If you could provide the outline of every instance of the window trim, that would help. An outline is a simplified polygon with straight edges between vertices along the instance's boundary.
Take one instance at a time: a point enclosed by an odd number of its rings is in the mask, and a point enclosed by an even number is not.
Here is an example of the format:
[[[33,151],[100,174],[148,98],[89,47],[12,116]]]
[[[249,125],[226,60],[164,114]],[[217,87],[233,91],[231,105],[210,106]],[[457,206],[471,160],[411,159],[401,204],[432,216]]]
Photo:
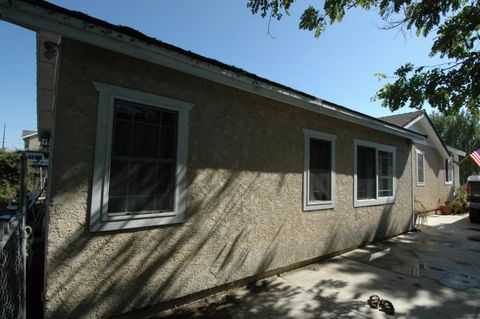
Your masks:
[[[335,147],[336,135],[334,135],[307,129],[303,129],[304,135],[304,163],[303,186],[303,211],[311,211],[329,209],[335,208],[335,196],[336,192],[335,171]],[[309,201],[309,181],[310,159],[310,139],[312,138],[331,142],[331,200],[327,201]]]
[[[98,93],[96,139],[94,167],[90,211],[90,232],[119,230],[179,223],[184,222],[186,205],[186,181],[189,113],[193,104],[139,91],[93,81],[94,86]],[[107,216],[109,182],[111,159],[113,126],[114,104],[115,98],[152,107],[156,107],[176,111],[178,115],[177,132],[176,175],[174,211],[170,212],[165,212],[119,216]]]
[[[445,185],[452,185],[453,183],[454,175],[454,171],[453,158],[451,157],[449,157],[444,160],[445,172]],[[450,171],[449,168],[451,165],[451,180],[448,180],[448,172]]]
[[[417,149],[415,149],[415,159],[416,177],[416,186],[422,187],[425,186],[425,152],[421,150]],[[422,164],[423,168],[422,170],[423,178],[423,182],[420,182],[419,180],[418,167],[419,169],[418,162],[418,155],[421,154],[423,159]]]
[[[360,207],[380,205],[391,204],[395,204],[396,192],[396,147],[391,146],[373,142],[356,139],[354,139],[354,203],[354,207]],[[375,149],[375,161],[376,183],[376,191],[375,189],[376,199],[358,199],[357,196],[357,152],[358,146],[373,148]],[[392,189],[392,196],[379,197],[379,186],[378,163],[378,151],[382,151],[392,153],[392,166],[393,172]]]

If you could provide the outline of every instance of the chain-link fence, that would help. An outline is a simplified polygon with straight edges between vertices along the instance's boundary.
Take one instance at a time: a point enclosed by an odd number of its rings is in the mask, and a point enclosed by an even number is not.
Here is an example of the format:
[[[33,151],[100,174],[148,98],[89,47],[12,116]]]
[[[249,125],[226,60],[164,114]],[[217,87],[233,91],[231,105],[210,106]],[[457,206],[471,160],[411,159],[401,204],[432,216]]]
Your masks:
[[[23,299],[24,293],[24,264],[22,246],[21,229],[21,221],[15,220],[15,217],[6,216],[2,216],[2,221],[0,221],[0,246],[1,250],[0,255],[0,319],[18,319],[23,317],[24,305]]]

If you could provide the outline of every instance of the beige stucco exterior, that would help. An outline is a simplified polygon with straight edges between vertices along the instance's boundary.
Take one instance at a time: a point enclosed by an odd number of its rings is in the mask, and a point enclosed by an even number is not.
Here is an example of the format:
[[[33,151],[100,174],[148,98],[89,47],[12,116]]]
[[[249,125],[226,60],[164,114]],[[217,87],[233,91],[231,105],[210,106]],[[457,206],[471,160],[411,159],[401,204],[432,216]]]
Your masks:
[[[46,313],[48,318],[102,318],[157,304],[251,276],[350,248],[407,231],[411,227],[412,205],[412,147],[408,140],[294,107],[162,67],[63,38],[61,54],[52,143],[51,177],[46,278]],[[192,103],[189,126],[187,203],[186,220],[183,224],[134,230],[102,233],[89,233],[88,224],[95,146],[97,94],[92,81],[116,85]],[[353,138],[395,146],[397,150],[396,167],[397,191],[395,204],[353,208]],[[336,135],[336,209],[302,212],[302,196],[304,153],[304,128]]]
[[[450,183],[446,183],[445,159],[440,154],[437,149],[426,145],[416,144],[415,147],[419,150],[424,152],[425,170],[425,181],[424,185],[418,185],[415,181],[415,194],[416,206],[418,210],[422,210],[424,206],[428,210],[435,209],[444,204],[452,199],[455,188],[454,182]],[[458,171],[458,165],[455,165],[453,175],[455,178],[455,171]]]
[[[23,137],[24,143],[24,148],[25,150],[38,151],[40,148],[40,144],[38,134],[36,134],[31,136],[25,137]]]

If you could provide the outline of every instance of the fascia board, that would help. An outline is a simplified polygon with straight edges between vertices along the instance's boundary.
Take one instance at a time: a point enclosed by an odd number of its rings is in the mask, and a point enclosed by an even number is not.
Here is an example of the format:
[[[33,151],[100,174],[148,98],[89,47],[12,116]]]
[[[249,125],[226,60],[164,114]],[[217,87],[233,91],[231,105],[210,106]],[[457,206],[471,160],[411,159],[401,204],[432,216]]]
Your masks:
[[[409,122],[405,125],[404,126],[405,129],[408,129],[423,118],[426,116],[424,114],[420,114],[420,115]]]

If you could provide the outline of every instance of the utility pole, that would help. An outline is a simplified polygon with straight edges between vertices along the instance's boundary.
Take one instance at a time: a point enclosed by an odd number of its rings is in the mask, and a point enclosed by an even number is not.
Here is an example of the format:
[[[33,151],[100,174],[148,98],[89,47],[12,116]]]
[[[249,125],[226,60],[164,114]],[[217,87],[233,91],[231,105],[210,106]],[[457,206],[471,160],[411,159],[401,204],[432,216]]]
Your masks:
[[[2,151],[6,150],[5,149],[5,145],[4,147],[5,143],[5,137],[6,127],[6,123],[4,122],[3,132],[2,147]]]

